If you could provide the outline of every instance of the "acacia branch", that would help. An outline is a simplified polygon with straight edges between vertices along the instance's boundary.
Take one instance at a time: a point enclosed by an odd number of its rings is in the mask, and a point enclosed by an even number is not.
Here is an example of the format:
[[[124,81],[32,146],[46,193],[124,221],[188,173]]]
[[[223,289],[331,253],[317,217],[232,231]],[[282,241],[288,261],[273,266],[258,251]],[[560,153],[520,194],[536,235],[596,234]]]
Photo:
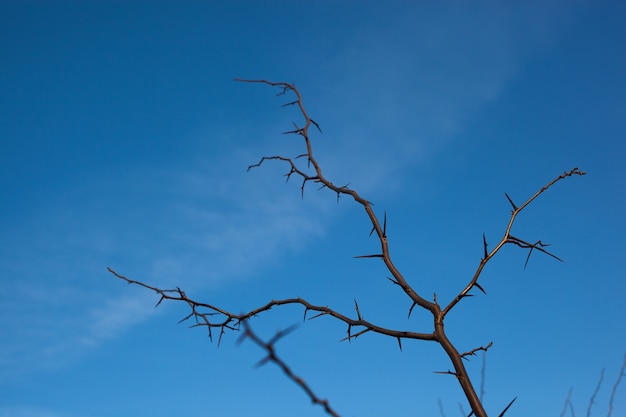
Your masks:
[[[311,125],[319,127],[309,116],[304,106],[301,94],[293,84],[282,82],[272,82],[264,79],[253,80],[234,78],[239,82],[267,84],[281,89],[279,96],[292,91],[296,96],[296,100],[288,103],[290,105],[297,105],[304,120],[304,126],[288,132],[302,137],[305,143],[307,163],[314,168],[315,175],[309,175],[297,168],[292,159],[280,156],[264,157],[257,164],[251,165],[248,169],[261,166],[262,163],[268,160],[280,160],[288,163],[291,169],[287,175],[297,174],[303,178],[302,191],[303,195],[305,184],[311,180],[321,184],[322,188],[327,188],[340,195],[349,195],[364,208],[372,224],[372,232],[376,232],[381,248],[381,254],[360,256],[367,258],[373,257],[382,259],[395,280],[405,293],[418,305],[434,314],[437,310],[436,306],[419,295],[409,284],[394,264],[390,256],[386,232],[386,212],[384,218],[384,222],[382,226],[372,207],[372,203],[360,196],[358,192],[345,186],[337,186],[325,177],[321,168],[313,153],[311,142],[309,135],[309,129]]]
[[[358,319],[353,319],[344,315],[331,308],[324,306],[315,305],[300,297],[280,300],[272,300],[264,305],[244,313],[236,314],[211,304],[198,301],[188,297],[185,292],[179,289],[162,289],[125,277],[109,267],[107,271],[130,284],[137,285],[155,292],[160,296],[157,306],[164,300],[182,301],[190,307],[190,313],[178,322],[181,323],[191,318],[195,318],[195,323],[190,327],[208,327],[209,339],[213,340],[213,328],[220,328],[220,335],[218,341],[218,346],[222,336],[226,330],[238,330],[244,321],[274,308],[272,307],[293,304],[298,304],[305,307],[305,319],[307,311],[314,311],[320,313],[308,319],[312,319],[322,316],[330,316],[343,322],[350,327],[363,327],[364,330],[341,340],[351,340],[366,332],[372,332],[396,338],[424,340],[434,341],[436,336],[432,333],[420,333],[411,331],[390,329],[376,325],[362,318],[357,304],[356,308]]]
[[[444,316],[462,299],[467,296],[469,292],[472,288],[476,287],[484,291],[478,284],[478,280],[486,265],[504,245],[508,243],[516,245],[522,248],[530,249],[525,265],[525,267],[533,250],[537,250],[550,256],[560,261],[561,259],[544,249],[548,245],[541,242],[541,240],[533,244],[527,242],[511,235],[511,229],[519,213],[544,192],[561,180],[574,175],[583,175],[587,174],[576,167],[565,172],[554,179],[540,189],[523,203],[521,206],[517,207],[509,196],[505,192],[505,196],[513,207],[509,221],[504,234],[501,240],[490,252],[488,252],[486,239],[483,233],[483,244],[485,256],[482,258],[472,278],[463,290],[447,305],[443,311]]]
[[[433,331],[422,333],[389,329],[364,320],[355,300],[356,319],[348,317],[328,307],[315,305],[299,297],[280,300],[272,300],[264,305],[242,314],[235,314],[216,306],[191,299],[181,289],[164,290],[127,278],[108,268],[111,273],[130,284],[138,285],[156,292],[160,297],[157,306],[164,300],[173,300],[187,303],[191,311],[181,322],[192,318],[196,321],[191,327],[206,326],[211,340],[213,329],[220,329],[218,344],[227,330],[237,331],[244,326],[246,336],[253,340],[268,352],[265,362],[269,360],[278,364],[288,376],[301,386],[315,402],[324,405],[323,401],[314,396],[303,381],[293,375],[289,369],[274,353],[272,344],[284,334],[279,334],[267,344],[256,337],[246,326],[248,320],[277,306],[295,304],[303,306],[305,320],[308,310],[317,312],[308,320],[328,315],[347,325],[347,337],[343,339],[350,341],[365,333],[372,332],[396,338],[402,350],[402,339],[413,339],[435,341],[440,344],[455,368],[441,373],[455,375],[472,409],[472,414],[478,417],[487,417],[486,413],[471,382],[463,361],[479,350],[487,350],[491,345],[460,354],[444,331],[444,319],[448,312],[463,298],[470,296],[469,291],[475,287],[484,293],[486,292],[477,281],[485,266],[505,244],[510,243],[529,250],[526,265],[533,250],[561,260],[545,249],[546,245],[540,240],[533,244],[511,235],[511,228],[518,214],[536,198],[560,180],[573,175],[584,175],[585,173],[575,168],[561,175],[546,185],[518,207],[509,196],[504,194],[512,207],[512,214],[503,237],[493,250],[489,253],[486,238],[483,234],[484,256],[467,286],[442,310],[435,297],[432,303],[416,292],[396,267],[390,255],[387,232],[387,215],[384,211],[382,225],[373,208],[373,204],[347,185],[338,186],[326,178],[314,155],[308,129],[313,125],[321,134],[321,128],[307,113],[300,93],[294,84],[261,80],[234,79],[239,82],[266,84],[280,89],[277,96],[293,93],[296,98],[283,105],[296,107],[304,119],[302,123],[293,123],[293,128],[283,133],[303,139],[306,151],[293,158],[278,155],[264,156],[255,164],[249,166],[247,171],[261,166],[268,161],[276,161],[287,164],[289,170],[284,174],[287,181],[293,176],[302,180],[300,188],[303,197],[306,185],[312,182],[319,185],[318,189],[327,188],[335,193],[338,200],[341,195],[351,196],[365,211],[372,225],[370,236],[375,232],[380,248],[374,254],[355,256],[361,258],[382,259],[391,276],[389,280],[400,288],[412,301],[409,316],[416,305],[430,312],[433,317]],[[513,399],[500,415],[504,414],[516,399]],[[306,168],[301,168],[302,160],[306,160]],[[356,333],[352,333],[353,326],[359,329]]]
[[[256,364],[261,366],[270,361],[275,363],[283,372],[287,377],[303,389],[314,404],[321,405],[327,414],[334,417],[340,417],[338,413],[331,407],[328,400],[319,398],[302,378],[294,374],[289,366],[277,355],[275,347],[276,342],[295,329],[295,325],[285,330],[277,332],[268,342],[264,342],[260,337],[253,332],[247,320],[242,321],[244,332],[237,342],[240,343],[246,338],[251,340],[257,345],[267,352],[267,356]]]

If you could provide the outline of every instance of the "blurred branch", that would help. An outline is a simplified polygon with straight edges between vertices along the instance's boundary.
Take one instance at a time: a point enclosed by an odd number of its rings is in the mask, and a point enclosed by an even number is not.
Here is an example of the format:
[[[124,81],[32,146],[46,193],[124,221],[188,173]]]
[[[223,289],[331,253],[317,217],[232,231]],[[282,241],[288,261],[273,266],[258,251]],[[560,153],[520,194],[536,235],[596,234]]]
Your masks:
[[[314,404],[321,405],[327,414],[334,417],[340,417],[338,413],[331,407],[328,400],[319,398],[302,378],[294,374],[288,365],[278,356],[274,345],[283,337],[295,329],[295,325],[285,330],[277,332],[274,337],[267,342],[265,342],[253,332],[247,320],[242,321],[244,332],[239,339],[237,343],[241,343],[246,338],[252,341],[267,352],[267,356],[256,364],[261,367],[269,361],[276,364],[288,378],[302,388]]]
[[[563,409],[560,415],[560,417],[564,417],[567,410],[571,403],[571,400],[572,388],[570,387]]]
[[[617,389],[620,384],[622,379],[625,375],[626,369],[626,354],[625,352],[624,359],[624,360],[617,379],[612,389],[612,390],[609,403],[609,408],[608,412],[607,417],[611,417],[613,409],[614,400],[616,395]]]
[[[599,391],[603,381],[605,369],[604,368],[601,372],[599,380],[595,389],[590,399],[588,407],[586,416],[589,417],[591,416],[591,411],[592,407],[595,402],[595,399]]]

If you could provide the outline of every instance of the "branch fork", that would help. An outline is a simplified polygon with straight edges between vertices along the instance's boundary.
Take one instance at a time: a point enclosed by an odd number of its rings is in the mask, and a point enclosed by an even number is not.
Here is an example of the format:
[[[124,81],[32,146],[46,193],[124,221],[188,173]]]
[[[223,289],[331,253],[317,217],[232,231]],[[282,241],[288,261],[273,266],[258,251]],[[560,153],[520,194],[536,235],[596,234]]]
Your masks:
[[[438,342],[448,357],[455,369],[435,373],[455,375],[472,409],[472,414],[478,417],[487,417],[486,412],[476,392],[463,362],[480,351],[486,351],[492,346],[492,342],[463,353],[459,353],[444,331],[444,319],[451,310],[475,288],[486,294],[485,289],[477,282],[487,263],[508,243],[529,250],[525,265],[526,266],[533,251],[541,252],[561,261],[558,257],[545,249],[548,245],[539,240],[533,244],[510,234],[516,216],[541,194],[558,182],[570,176],[586,174],[577,168],[565,172],[549,182],[518,207],[506,192],[505,196],[512,208],[511,215],[503,236],[490,252],[486,238],[483,233],[483,255],[475,271],[464,288],[443,308],[437,301],[436,294],[433,302],[427,300],[412,287],[394,264],[390,254],[387,236],[387,214],[384,210],[382,224],[375,213],[371,202],[346,185],[338,187],[325,177],[322,169],[314,155],[309,130],[312,125],[321,133],[321,127],[307,113],[300,93],[294,84],[262,80],[234,79],[239,82],[265,84],[279,89],[277,96],[293,93],[296,98],[286,103],[282,107],[297,107],[304,123],[293,123],[294,129],[282,133],[295,135],[304,141],[305,152],[292,158],[279,155],[264,156],[256,163],[248,166],[248,171],[257,168],[270,161],[285,163],[288,169],[284,175],[287,182],[293,175],[303,180],[300,187],[302,198],[308,182],[319,184],[319,189],[327,188],[336,194],[338,199],[342,196],[349,196],[363,208],[372,226],[369,235],[377,238],[380,250],[373,254],[355,256],[355,258],[378,259],[383,261],[390,275],[386,277],[412,302],[408,312],[409,318],[416,306],[431,314],[433,318],[433,329],[429,332],[416,332],[408,330],[397,330],[379,326],[364,319],[355,299],[356,318],[351,318],[329,307],[315,305],[302,298],[294,298],[270,301],[264,305],[245,313],[235,314],[213,305],[191,299],[180,288],[165,290],[125,277],[108,267],[109,272],[130,284],[137,285],[156,292],[160,297],[157,306],[164,300],[182,301],[188,304],[192,311],[179,322],[194,318],[196,322],[191,327],[207,327],[209,339],[213,340],[212,329],[219,329],[218,347],[226,331],[240,331],[243,326],[243,334],[239,340],[249,339],[266,351],[267,355],[258,365],[272,362],[281,368],[286,375],[303,389],[314,403],[322,405],[328,415],[338,416],[326,401],[317,397],[301,378],[294,375],[289,368],[275,353],[275,343],[294,329],[292,328],[279,332],[266,343],[250,329],[249,321],[276,306],[295,304],[304,306],[304,321],[309,311],[316,312],[309,320],[323,316],[328,316],[347,324],[347,336],[341,341],[350,341],[366,333],[373,333],[396,338],[402,351],[402,339],[412,339]],[[295,161],[306,158],[307,169],[315,172],[309,175]],[[513,399],[500,415],[504,414],[516,399]],[[359,329],[356,333],[352,333],[354,327]]]

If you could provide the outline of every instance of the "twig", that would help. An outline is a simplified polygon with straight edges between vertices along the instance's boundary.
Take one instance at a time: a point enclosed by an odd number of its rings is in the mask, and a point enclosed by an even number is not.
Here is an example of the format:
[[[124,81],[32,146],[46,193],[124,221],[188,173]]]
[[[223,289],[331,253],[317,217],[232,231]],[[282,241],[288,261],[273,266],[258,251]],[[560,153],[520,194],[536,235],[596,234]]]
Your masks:
[[[442,398],[438,398],[438,403],[441,417],[446,417],[445,414],[442,400],[440,399]]]
[[[589,417],[591,416],[591,411],[592,407],[595,402],[595,398],[597,395],[599,391],[603,381],[605,369],[604,368],[601,372],[599,380],[597,385],[590,399],[588,407],[586,416]]]
[[[486,363],[487,349],[485,348],[483,352],[482,359],[481,375],[480,396],[480,400],[484,405],[485,384],[486,377],[485,375],[486,367]],[[490,345],[488,346],[491,346],[491,342]]]
[[[612,390],[609,403],[609,409],[607,415],[607,417],[611,417],[611,416],[613,409],[613,405],[617,390],[618,386],[619,386],[622,379],[625,375],[626,367],[626,352],[624,356],[624,361],[621,368],[617,379],[612,389]]]
[[[251,340],[256,344],[267,352],[267,356],[256,364],[261,366],[270,361],[276,364],[288,378],[302,388],[314,404],[321,405],[327,414],[334,417],[340,417],[338,413],[331,407],[328,400],[319,398],[302,378],[294,374],[288,365],[278,356],[274,345],[280,339],[294,330],[295,325],[283,331],[279,331],[270,341],[265,342],[258,336],[254,333],[249,325],[247,320],[242,322],[244,328],[244,332],[237,342],[241,343],[246,338]]]
[[[564,406],[564,407],[560,415],[560,417],[564,417],[569,405],[571,400],[572,388],[570,387]]]

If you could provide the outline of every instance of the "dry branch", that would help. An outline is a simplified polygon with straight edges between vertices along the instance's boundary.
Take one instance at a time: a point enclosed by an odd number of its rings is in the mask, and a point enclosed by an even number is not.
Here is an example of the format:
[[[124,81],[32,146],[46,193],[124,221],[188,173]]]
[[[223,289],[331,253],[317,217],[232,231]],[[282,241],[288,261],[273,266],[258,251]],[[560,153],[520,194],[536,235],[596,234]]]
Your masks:
[[[347,325],[347,336],[343,340],[351,341],[361,335],[370,332],[396,338],[401,350],[403,338],[438,342],[449,358],[454,369],[438,373],[454,375],[458,381],[472,410],[472,414],[478,417],[487,417],[486,413],[467,372],[463,360],[481,350],[487,350],[491,344],[461,354],[449,339],[444,329],[444,318],[463,298],[471,296],[470,292],[474,287],[486,294],[478,280],[486,265],[505,244],[512,244],[529,250],[526,263],[533,251],[541,252],[559,260],[559,258],[546,250],[541,240],[531,243],[511,235],[512,226],[519,213],[540,195],[562,179],[575,175],[585,175],[577,168],[565,172],[544,186],[518,207],[509,195],[504,194],[512,207],[511,217],[500,242],[489,252],[486,238],[483,234],[483,256],[475,272],[463,289],[442,309],[435,296],[432,302],[420,295],[408,282],[395,265],[390,254],[387,233],[387,215],[384,211],[382,225],[373,208],[373,204],[347,185],[338,186],[326,178],[314,154],[309,132],[312,125],[321,133],[321,127],[307,114],[300,92],[293,84],[263,80],[234,79],[239,82],[265,84],[279,89],[277,97],[292,93],[296,97],[282,106],[296,107],[304,122],[293,123],[293,128],[283,133],[293,135],[303,140],[305,152],[293,158],[280,155],[264,156],[256,163],[249,166],[248,171],[271,161],[287,164],[286,181],[294,176],[301,179],[300,191],[303,198],[306,185],[310,183],[318,184],[319,189],[326,188],[340,196],[349,196],[363,208],[371,224],[370,236],[375,235],[381,248],[374,254],[356,256],[356,258],[366,258],[381,259],[391,276],[387,278],[399,288],[411,301],[409,317],[416,306],[430,313],[433,319],[433,329],[429,332],[419,332],[389,329],[364,320],[355,300],[356,319],[348,317],[331,308],[312,304],[301,297],[279,300],[272,300],[261,306],[246,313],[236,314],[216,306],[191,299],[181,289],[163,290],[126,277],[109,268],[110,273],[130,284],[138,285],[156,292],[160,297],[157,306],[164,300],[180,301],[186,303],[191,311],[181,322],[193,318],[195,322],[192,327],[206,327],[212,341],[214,328],[219,330],[218,345],[226,331],[239,331],[243,324],[245,335],[269,352],[266,359],[277,363],[287,375],[302,387],[314,401],[321,404],[302,380],[294,378],[284,363],[275,356],[272,341],[266,343],[255,337],[246,325],[248,320],[278,306],[294,304],[303,306],[305,319],[309,310],[318,313],[308,319],[324,316],[331,316]],[[500,415],[504,414],[516,399],[513,399]],[[299,167],[305,161],[306,168]],[[356,333],[352,333],[353,328],[359,329]]]
[[[614,385],[613,386],[609,402],[609,409],[607,415],[607,417],[611,417],[613,409],[614,400],[616,395],[617,390],[620,384],[622,379],[625,375],[626,369],[626,353],[624,356],[624,360],[617,379]]]
[[[334,417],[340,417],[338,413],[331,407],[328,400],[319,398],[302,378],[294,374],[289,366],[277,355],[275,347],[276,342],[295,329],[295,325],[285,330],[277,332],[274,337],[267,342],[265,342],[257,335],[253,332],[247,320],[243,320],[242,324],[244,328],[244,332],[237,342],[240,343],[246,338],[251,340],[257,345],[267,352],[267,356],[256,364],[261,366],[270,361],[279,366],[285,375],[304,390],[314,404],[321,405],[327,414]]]

